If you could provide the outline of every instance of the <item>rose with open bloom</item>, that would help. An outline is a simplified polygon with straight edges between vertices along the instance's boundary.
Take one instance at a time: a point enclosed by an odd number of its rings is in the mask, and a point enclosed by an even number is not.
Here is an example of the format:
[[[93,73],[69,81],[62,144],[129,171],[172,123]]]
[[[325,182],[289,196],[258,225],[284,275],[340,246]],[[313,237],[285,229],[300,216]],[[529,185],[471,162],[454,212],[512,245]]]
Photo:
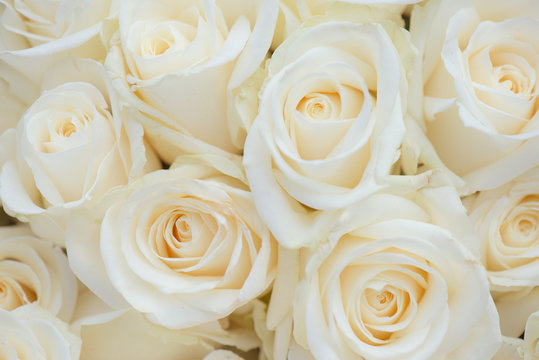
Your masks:
[[[26,226],[0,226],[0,309],[11,310],[30,303],[34,303],[56,316],[65,321],[69,321],[73,313],[77,299],[77,282],[69,267],[66,256],[58,246],[54,246],[51,242],[34,237]]]
[[[474,233],[465,234],[472,228],[454,190],[441,187],[428,189],[402,197],[389,194],[375,194],[347,211],[339,230],[330,235],[328,247],[324,245],[315,252],[307,264],[306,275],[297,288],[293,312],[294,328],[294,339],[317,359],[351,359],[355,358],[376,359],[491,359],[501,342],[497,312],[490,295],[486,273],[481,264],[459,240],[471,246]]]
[[[24,221],[30,221],[35,232],[62,245],[65,219],[70,209],[84,205],[99,198],[113,187],[124,184],[143,173],[161,166],[151,148],[145,147],[141,125],[131,120],[114,93],[108,76],[101,64],[91,60],[66,60],[48,71],[41,95],[26,111],[15,129],[8,130],[1,139],[7,162],[3,165],[0,177],[0,197],[7,213]]]
[[[539,3],[525,0],[511,2],[480,0],[445,1],[430,1],[423,7],[416,7],[412,15],[411,26],[412,40],[420,51],[420,59],[417,63],[417,74],[412,78],[421,83],[410,86],[413,101],[409,109],[421,109],[420,103],[424,100],[424,114],[426,121],[420,125],[428,138],[427,142],[414,139],[419,161],[430,167],[444,167],[450,171],[462,195],[499,186],[539,164],[539,116],[537,99],[539,92],[539,41],[535,35],[539,30]],[[422,136],[415,125],[414,136]],[[423,117],[420,110],[415,115],[419,120]]]
[[[487,270],[493,293],[500,315],[502,331],[505,335],[519,337],[522,333],[529,315],[539,309],[539,168],[535,168],[520,176],[502,187],[482,192],[464,200],[471,218],[481,239],[481,260]]]
[[[45,310],[34,304],[28,304],[11,311],[0,309],[0,339],[2,339],[0,346],[0,356],[4,359],[8,360],[29,359],[43,359],[74,360],[79,359],[81,344],[81,340],[68,330],[67,324],[59,320]]]
[[[259,113],[249,131],[245,146],[244,165],[259,213],[279,242],[285,247],[298,247],[315,243],[326,237],[338,210],[367,196],[385,185],[392,166],[398,156],[397,152],[404,134],[402,99],[405,95],[404,71],[399,55],[384,28],[377,24],[358,24],[346,22],[328,22],[301,31],[290,37],[274,52],[269,65],[269,76],[261,93]]]
[[[85,58],[102,59],[105,55],[105,49],[99,36],[103,20],[109,15],[112,0],[90,0],[81,2],[68,0],[46,0],[42,1],[22,0],[3,0],[0,5],[0,59],[6,62],[38,84],[47,68],[60,59],[68,53]]]
[[[240,167],[228,166],[230,176],[226,176],[210,166],[202,164],[183,164],[175,169],[159,171],[148,174],[123,191],[110,195],[115,198],[104,216],[101,226],[99,245],[92,238],[92,226],[96,225],[95,221],[82,217],[69,228],[66,242],[71,264],[76,274],[97,294],[110,304],[117,307],[126,302],[139,311],[147,314],[150,320],[169,328],[184,328],[223,318],[260,295],[269,288],[273,280],[276,262],[275,241],[257,215],[251,196],[245,184],[232,176],[241,175]],[[90,235],[88,239],[80,235],[81,230]],[[103,270],[97,269],[99,263],[103,263]]]
[[[159,154],[165,161],[170,162],[181,152],[226,152],[240,153],[245,139],[245,132],[228,112],[229,91],[237,87],[253,73],[264,59],[272,39],[278,8],[278,0],[256,1],[248,0],[204,1],[200,0],[180,1],[169,0],[158,2],[151,0],[138,1],[120,0],[119,28],[113,39],[106,64],[117,77],[116,84],[119,92],[142,114],[140,120]]]

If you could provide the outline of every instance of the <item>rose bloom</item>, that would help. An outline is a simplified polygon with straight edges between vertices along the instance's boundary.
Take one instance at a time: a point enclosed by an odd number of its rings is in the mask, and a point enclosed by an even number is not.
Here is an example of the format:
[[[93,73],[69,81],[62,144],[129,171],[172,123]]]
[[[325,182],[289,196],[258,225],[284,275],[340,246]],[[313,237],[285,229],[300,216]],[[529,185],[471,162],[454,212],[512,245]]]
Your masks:
[[[507,184],[495,189],[481,192],[464,200],[469,212],[469,216],[474,224],[481,239],[481,259],[488,272],[492,292],[500,314],[503,335],[519,337],[522,333],[529,315],[539,309],[539,245],[539,168],[535,168],[516,178]]]
[[[420,125],[412,123],[409,129],[416,159],[428,167],[442,167],[448,169],[462,195],[499,186],[539,164],[539,114],[537,110],[537,96],[539,92],[539,43],[536,34],[539,29],[539,3],[525,0],[511,2],[480,0],[446,0],[429,2],[413,9],[411,20],[411,39],[420,51],[410,91],[412,101],[409,105]],[[428,139],[419,140],[423,131]],[[424,94],[423,115],[421,103]]]
[[[224,175],[208,164],[188,163],[173,169],[150,173],[124,190],[110,196],[110,203],[102,221],[100,232],[95,228],[97,220],[83,214],[74,220],[68,227],[66,243],[71,265],[74,271],[85,284],[110,305],[117,308],[124,306],[126,302],[137,310],[146,314],[154,322],[169,328],[184,328],[223,318],[265,292],[273,281],[276,262],[275,242],[257,215],[251,196],[243,182],[231,176]],[[241,171],[225,159],[217,159],[219,166],[227,168],[233,176]],[[95,242],[95,236],[99,236],[99,243]]]
[[[40,359],[75,360],[79,359],[81,343],[80,339],[68,330],[67,324],[59,320],[43,309],[34,304],[29,304],[10,311],[0,309],[0,337],[2,341],[0,348],[0,354],[3,359],[11,360],[26,359]]]
[[[23,0],[5,0],[0,6],[0,59],[8,63],[23,74],[38,84],[46,69],[68,53],[84,58],[103,59],[105,54],[105,49],[101,42],[99,35],[102,28],[102,22],[109,14],[111,6],[111,0],[90,0],[82,2],[74,2],[70,0],[45,0],[41,1]]]
[[[395,22],[400,26],[404,26],[404,22],[402,18],[402,14],[407,5],[419,2],[422,0],[385,0],[381,1],[375,0],[280,0],[279,7],[279,14],[276,26],[276,30],[272,44],[272,48],[274,49],[303,24],[313,21],[313,16],[320,17],[326,15],[330,17],[341,14],[348,18],[349,21],[358,22],[376,22],[384,20],[389,20]]]
[[[67,60],[48,71],[40,97],[28,108],[19,122],[16,130],[10,129],[1,138],[1,147],[8,151],[4,156],[7,161],[3,166],[0,177],[0,195],[5,211],[23,221],[30,221],[33,229],[37,234],[63,245],[63,232],[67,215],[71,209],[84,205],[98,198],[112,188],[123,184],[147,171],[159,168],[161,165],[150,148],[144,146],[141,126],[130,119],[113,92],[111,83],[102,65],[92,60]]]
[[[256,348],[260,343],[252,331],[252,321],[244,321],[250,315],[249,311],[241,310],[242,314],[234,313],[224,320],[204,324],[199,327],[180,330],[171,330],[150,322],[144,315],[131,308],[116,310],[110,308],[86,288],[83,288],[79,296],[77,307],[70,329],[82,339],[81,359],[93,359],[108,360],[121,359],[144,360],[149,358],[163,360],[192,359],[201,359],[211,354],[218,349],[226,345],[230,349],[241,349],[245,351]],[[229,321],[234,324],[228,326]],[[244,326],[244,322],[250,325]]]
[[[238,86],[250,76],[264,59],[269,48],[277,15],[278,0],[254,1],[250,0],[202,1],[180,1],[169,0],[157,3],[151,0],[138,1],[121,0],[119,15],[119,28],[113,38],[106,63],[108,67],[117,77],[116,86],[121,95],[141,114],[140,118],[151,141],[161,157],[170,164],[179,153],[218,153],[227,152],[240,153],[245,139],[245,133],[228,107],[230,91]]]
[[[530,315],[526,322],[524,337],[524,345],[522,346],[524,349],[524,360],[535,360],[539,359],[539,350],[538,346],[539,336],[539,310]]]
[[[337,227],[330,235],[327,242],[313,251],[300,250],[308,254],[305,267],[288,262],[288,277],[299,276],[300,281],[295,294],[293,308],[293,339],[316,359],[490,359],[496,352],[501,342],[498,318],[490,293],[486,271],[470,250],[477,246],[477,238],[455,191],[450,185],[424,188],[405,196],[386,193],[378,193],[347,209]],[[283,302],[274,291],[268,314],[282,312]],[[290,280],[278,277],[274,289]],[[293,271],[294,267],[304,271]]]
[[[340,209],[367,196],[385,185],[392,166],[398,156],[397,152],[404,134],[402,97],[406,96],[403,66],[390,37],[380,25],[343,22],[328,22],[300,31],[285,41],[274,53],[269,63],[269,76],[261,93],[259,113],[249,131],[244,150],[244,165],[259,213],[279,242],[285,247],[297,247],[313,244],[325,238]]]
[[[73,313],[77,299],[77,282],[69,267],[66,256],[58,246],[54,246],[51,242],[34,237],[26,226],[20,225],[16,226],[0,226],[0,308],[9,311],[29,303],[35,303],[55,316],[65,321],[69,321]]]

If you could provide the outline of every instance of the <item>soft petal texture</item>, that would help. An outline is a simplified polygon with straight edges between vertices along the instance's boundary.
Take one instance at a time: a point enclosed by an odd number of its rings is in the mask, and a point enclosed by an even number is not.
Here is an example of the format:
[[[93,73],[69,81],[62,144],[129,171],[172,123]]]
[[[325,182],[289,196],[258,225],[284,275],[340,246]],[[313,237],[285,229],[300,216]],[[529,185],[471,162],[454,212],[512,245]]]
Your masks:
[[[413,10],[411,22],[412,41],[419,51],[411,83],[410,108],[428,140],[424,142],[422,133],[408,133],[415,143],[423,143],[405,156],[415,158],[409,162],[423,163],[428,167],[439,167],[448,171],[463,195],[500,186],[539,164],[539,116],[537,112],[539,57],[539,43],[534,35],[539,27],[539,9],[536,4],[525,0],[514,2],[510,9],[501,2],[474,1],[470,0],[448,1],[443,0],[430,2]]]
[[[535,312],[531,314],[527,320],[526,325],[524,337],[524,359],[527,360],[539,359],[539,350],[538,346],[539,336],[539,312]]]
[[[148,171],[159,168],[160,164],[150,147],[145,146],[141,126],[130,118],[112,90],[112,85],[102,65],[90,60],[73,60],[68,60],[49,70],[43,82],[41,95],[27,110],[19,122],[16,130],[8,130],[2,137],[2,145],[9,149],[9,157],[3,167],[0,177],[0,197],[6,212],[24,221],[31,221],[34,232],[63,245],[63,231],[69,209],[80,206],[97,199],[115,186],[122,185]]]
[[[481,239],[481,260],[488,272],[492,290],[500,313],[502,331],[505,335],[519,337],[522,333],[529,315],[538,310],[539,292],[539,168],[535,168],[522,175],[505,185],[496,189],[481,192],[464,200],[469,212],[470,217]]]
[[[9,311],[29,303],[34,303],[65,321],[69,321],[73,313],[77,297],[77,282],[68,265],[67,258],[60,248],[47,241],[37,238],[31,234],[27,226],[20,225],[16,226],[0,227],[0,308]]]
[[[263,293],[273,281],[276,258],[276,246],[270,234],[256,214],[250,193],[246,191],[239,168],[223,159],[214,166],[215,158],[210,157],[198,162],[189,158],[176,163],[174,169],[150,173],[124,190],[112,195],[101,225],[99,243],[96,238],[79,239],[75,231],[71,232],[66,242],[68,252],[75,271],[82,281],[112,306],[120,306],[123,299],[136,309],[147,314],[152,321],[170,328],[184,328],[223,318]],[[95,234],[95,220],[85,222],[80,216],[78,230],[82,227]],[[98,270],[90,274],[84,270],[97,265]],[[239,174],[239,178],[231,177]]]
[[[402,98],[405,94],[404,74],[398,54],[390,38],[381,26],[373,24],[358,24],[343,22],[331,22],[318,25],[295,34],[279,47],[270,60],[269,77],[261,94],[259,113],[247,137],[245,148],[244,163],[259,213],[282,246],[293,248],[316,244],[326,236],[340,209],[357,201],[385,186],[404,132]]]
[[[112,45],[106,61],[107,66],[117,77],[115,84],[120,93],[140,115],[140,119],[151,141],[162,159],[170,163],[181,153],[241,153],[245,132],[228,113],[228,105],[232,90],[239,86],[253,74],[264,59],[270,44],[277,15],[278,0],[237,0],[232,3],[196,0],[180,2],[170,0],[162,2],[122,0],[120,6],[118,31],[113,37]]]
[[[381,22],[389,20],[403,26],[402,14],[406,4],[414,3],[419,1],[398,0],[394,1],[350,0],[280,0],[279,15],[276,26],[272,47],[274,50],[279,45],[296,30],[302,26],[310,25],[322,19],[322,21],[334,20],[360,22]],[[343,16],[349,18],[344,20]]]
[[[297,287],[294,306],[294,337],[298,344],[311,352],[316,359],[340,359],[355,358],[378,359],[490,359],[496,352],[501,343],[497,312],[490,295],[486,272],[480,263],[460,242],[465,230],[459,226],[443,224],[442,210],[453,212],[451,202],[442,203],[442,208],[429,208],[433,188],[428,188],[403,196],[387,194],[375,194],[347,212],[336,232],[331,233],[327,243],[311,253],[306,268],[306,276]],[[445,194],[446,199],[458,198],[454,192]]]
[[[21,0],[1,0],[0,5],[0,59],[8,63],[37,84],[39,84],[48,67],[59,61],[68,54],[86,58],[103,59],[105,54],[105,49],[99,37],[102,22],[109,14],[112,0],[92,0],[79,3],[68,0],[59,1],[49,0],[43,1]]]
[[[45,310],[34,304],[30,304],[18,308],[10,312],[0,308],[0,354],[2,358],[11,360],[26,359],[45,359],[74,360],[79,359],[81,340],[68,330],[67,324],[59,320]]]

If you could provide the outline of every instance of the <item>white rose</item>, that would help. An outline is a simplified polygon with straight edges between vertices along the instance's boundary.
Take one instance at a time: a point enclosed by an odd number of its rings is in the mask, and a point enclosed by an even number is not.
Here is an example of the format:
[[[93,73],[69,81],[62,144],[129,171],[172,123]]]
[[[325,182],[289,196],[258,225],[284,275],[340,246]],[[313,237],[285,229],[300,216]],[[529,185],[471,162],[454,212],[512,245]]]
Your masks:
[[[246,304],[266,291],[273,281],[276,258],[275,243],[269,232],[258,217],[250,194],[244,184],[238,180],[224,175],[210,166],[196,163],[184,164],[175,169],[159,171],[148,174],[115,196],[102,221],[100,235],[95,221],[84,214],[70,222],[66,243],[71,265],[74,271],[85,284],[114,308],[123,306],[126,302],[158,324],[171,328],[185,328],[226,317],[233,311]],[[240,173],[240,169],[219,158],[217,163],[231,170],[229,174]],[[81,236],[81,228],[86,235]]]
[[[526,321],[531,313],[539,310],[539,239],[539,168],[536,168],[516,178],[508,184],[495,189],[481,192],[475,196],[465,199],[470,217],[476,228],[481,240],[481,260],[487,270],[494,298],[497,304],[500,315],[502,331],[505,335],[519,337],[524,330]]]
[[[317,359],[490,359],[496,352],[501,342],[498,318],[489,290],[486,273],[481,264],[463,244],[472,245],[476,237],[455,191],[448,187],[424,188],[405,197],[388,194],[375,194],[347,211],[338,230],[330,235],[328,244],[322,246],[313,253],[307,263],[304,277],[297,288],[293,310],[294,339]]]
[[[9,150],[0,177],[0,197],[7,213],[24,221],[31,221],[31,226],[37,234],[62,244],[65,218],[69,210],[95,200],[112,188],[122,184],[146,171],[159,168],[160,164],[150,148],[144,146],[142,136],[143,132],[140,125],[131,120],[112,90],[110,81],[103,67],[98,63],[91,60],[68,60],[49,70],[43,84],[41,96],[27,109],[15,130],[8,130],[2,137],[2,147]]]
[[[259,113],[247,137],[244,153],[244,165],[259,213],[279,242],[285,247],[297,247],[313,244],[325,238],[340,209],[369,195],[385,185],[392,166],[398,156],[398,151],[404,132],[402,99],[405,93],[404,71],[398,54],[390,38],[381,25],[341,22],[329,22],[306,29],[287,39],[272,56],[269,67],[269,77],[261,94]]]
[[[31,79],[38,83],[47,68],[60,59],[67,53],[82,57],[98,59],[104,58],[105,49],[101,42],[99,35],[102,27],[102,22],[109,14],[112,0],[90,0],[81,2],[68,0],[48,0],[36,2],[29,0],[4,0],[0,5],[0,59],[5,61]]]
[[[430,167],[446,167],[452,174],[455,183],[463,194],[497,187],[539,164],[539,114],[536,110],[539,91],[536,74],[539,69],[539,43],[535,35],[539,29],[539,3],[522,0],[510,2],[481,0],[444,0],[428,2],[424,7],[416,7],[412,13],[411,26],[412,40],[420,51],[416,68],[415,83],[411,86],[412,102],[410,108],[415,110],[417,120],[422,118],[420,101],[423,92],[425,122],[420,124],[428,139],[426,143],[415,138],[416,153],[420,153],[418,161]],[[419,129],[412,129],[416,136],[421,136]]]
[[[539,349],[538,345],[539,339],[539,311],[530,315],[526,322],[524,337],[524,345],[522,346],[525,360],[535,360],[539,359]]]
[[[140,1],[124,0],[120,2],[119,31],[113,38],[106,64],[117,77],[116,85],[121,94],[142,114],[140,118],[150,139],[161,157],[169,163],[181,152],[226,152],[240,153],[246,133],[228,113],[229,92],[251,76],[263,60],[269,48],[277,15],[278,0],[192,1],[181,2],[170,0],[158,3],[150,0]]]
[[[65,321],[69,321],[73,313],[77,297],[77,282],[69,267],[67,258],[60,248],[47,241],[34,237],[26,226],[16,226],[0,227],[0,309],[11,310],[29,303],[34,303]]]
[[[170,360],[185,359],[201,359],[218,349],[226,345],[230,349],[241,349],[245,351],[253,349],[260,344],[252,332],[252,321],[248,326],[244,326],[243,319],[247,314],[233,313],[230,318],[231,325],[227,324],[229,318],[204,324],[198,327],[179,330],[172,330],[150,322],[144,315],[131,308],[116,310],[112,309],[99,299],[87,288],[83,288],[80,294],[73,322],[70,327],[72,332],[80,336],[82,341],[81,359],[150,359]]]
[[[279,45],[294,31],[301,27],[302,24],[308,24],[319,20],[312,18],[327,15],[331,17],[343,12],[347,13],[348,21],[359,22],[376,22],[384,19],[393,21],[399,25],[405,25],[401,16],[407,4],[411,4],[419,2],[421,0],[388,0],[384,1],[368,0],[280,0],[279,9],[279,14],[274,37],[271,48],[275,48]]]
[[[53,316],[49,313],[38,306],[33,304],[29,304],[10,311],[0,309],[0,353],[3,359],[11,360],[26,359],[75,360],[79,359],[80,350],[81,340],[69,331],[67,325]]]

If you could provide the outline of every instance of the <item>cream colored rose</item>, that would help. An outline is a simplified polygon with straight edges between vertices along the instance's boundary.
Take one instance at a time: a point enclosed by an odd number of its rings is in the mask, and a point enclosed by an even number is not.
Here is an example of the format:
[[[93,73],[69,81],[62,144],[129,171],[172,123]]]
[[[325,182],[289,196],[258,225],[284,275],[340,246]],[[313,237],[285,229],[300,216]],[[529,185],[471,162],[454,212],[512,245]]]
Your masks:
[[[402,97],[406,95],[403,68],[398,54],[390,38],[380,25],[342,22],[328,22],[301,31],[281,45],[271,58],[268,79],[261,93],[259,113],[248,135],[244,152],[244,165],[259,213],[279,242],[285,247],[298,247],[313,244],[325,238],[340,209],[363,198],[385,186],[392,166],[398,156],[398,149],[404,133]]]
[[[245,132],[228,112],[229,92],[251,76],[263,60],[269,48],[277,15],[278,0],[190,1],[181,2],[170,0],[158,3],[150,0],[140,1],[124,0],[120,2],[119,29],[111,43],[111,47],[106,63],[110,70],[118,77],[116,84],[119,91],[141,114],[140,120],[160,156],[170,164],[179,153],[223,152],[241,153]]]
[[[79,359],[81,340],[67,329],[67,324],[59,320],[43,309],[38,306],[33,304],[29,304],[18,308],[10,312],[0,308],[0,356],[5,360],[34,359],[76,360]]]
[[[481,264],[466,247],[474,244],[475,235],[455,191],[446,186],[425,189],[404,196],[381,193],[371,196],[346,212],[337,230],[330,234],[327,244],[320,247],[308,257],[305,273],[297,288],[293,308],[293,332],[295,341],[311,353],[315,359],[490,359],[496,352],[501,342],[498,318],[489,290],[487,275]]]
[[[303,24],[310,24],[320,20],[312,17],[323,17],[326,15],[334,20],[343,17],[341,20],[346,20],[356,22],[377,22],[383,20],[389,20],[403,26],[404,22],[401,16],[407,4],[411,4],[419,2],[421,0],[386,0],[382,1],[364,0],[280,0],[279,5],[279,13],[274,38],[272,44],[272,48],[274,49]]]
[[[225,319],[204,324],[197,327],[179,330],[172,330],[152,323],[142,314],[131,308],[116,310],[109,307],[86,288],[82,288],[73,321],[70,327],[71,331],[80,336],[82,341],[81,360],[88,359],[120,359],[145,360],[150,358],[164,360],[193,359],[201,359],[213,353],[220,354],[221,351],[215,350],[226,346],[229,350],[248,351],[254,349],[260,344],[252,330],[252,321],[244,318],[250,317],[249,305],[237,311]]]
[[[421,124],[430,144],[414,139],[417,152],[421,153],[419,161],[430,167],[445,167],[453,174],[455,183],[463,194],[497,187],[539,164],[539,114],[537,108],[539,57],[539,43],[535,34],[539,29],[539,8],[537,3],[528,1],[494,2],[483,0],[456,1],[449,0],[428,2],[424,7],[417,7],[412,14],[411,27],[412,40],[420,51],[415,79],[421,79],[423,89],[412,85],[414,101],[409,107],[416,110],[418,119],[422,119],[420,100],[423,91],[425,123]]]
[[[0,226],[0,308],[9,311],[29,303],[34,303],[56,316],[65,321],[69,321],[73,313],[77,297],[77,282],[69,267],[67,258],[60,248],[47,241],[34,237],[26,226]]]
[[[482,192],[465,200],[471,220],[474,224],[481,239],[481,259],[488,272],[491,288],[500,314],[502,330],[505,335],[519,337],[524,330],[526,321],[531,313],[539,310],[539,186],[539,168],[536,168],[516,178],[509,183],[499,188]]]
[[[70,225],[66,242],[71,265],[81,280],[105,301],[115,307],[124,306],[126,302],[137,310],[146,314],[153,321],[168,328],[184,328],[223,318],[265,292],[273,281],[276,258],[275,243],[269,232],[258,217],[251,196],[244,184],[231,176],[241,175],[239,168],[223,159],[217,159],[217,167],[226,168],[230,176],[226,176],[211,166],[197,163],[187,163],[175,169],[150,173],[113,197],[101,225],[99,244],[94,237],[99,234],[95,221],[84,214]],[[81,228],[86,235],[80,236]]]
[[[149,170],[157,169],[160,164],[150,148],[144,146],[142,128],[130,118],[113,92],[108,76],[101,65],[91,60],[69,60],[50,70],[44,82],[42,95],[27,109],[15,130],[9,130],[2,138],[2,147],[9,150],[5,156],[9,160],[3,165],[0,177],[0,198],[7,213],[24,221],[30,221],[33,229],[40,235],[62,244],[65,219],[70,209],[86,204],[97,199],[115,186],[126,184],[129,180]]]
[[[526,322],[524,337],[524,344],[522,347],[524,351],[524,360],[534,360],[539,359],[539,349],[538,345],[539,337],[539,312],[533,312],[529,317]]]
[[[53,0],[34,1],[30,0],[5,0],[0,3],[0,59],[5,61],[38,84],[46,69],[68,53],[87,58],[102,59],[105,54],[105,49],[101,42],[99,35],[103,21],[109,14],[112,0],[91,0],[87,1]]]

